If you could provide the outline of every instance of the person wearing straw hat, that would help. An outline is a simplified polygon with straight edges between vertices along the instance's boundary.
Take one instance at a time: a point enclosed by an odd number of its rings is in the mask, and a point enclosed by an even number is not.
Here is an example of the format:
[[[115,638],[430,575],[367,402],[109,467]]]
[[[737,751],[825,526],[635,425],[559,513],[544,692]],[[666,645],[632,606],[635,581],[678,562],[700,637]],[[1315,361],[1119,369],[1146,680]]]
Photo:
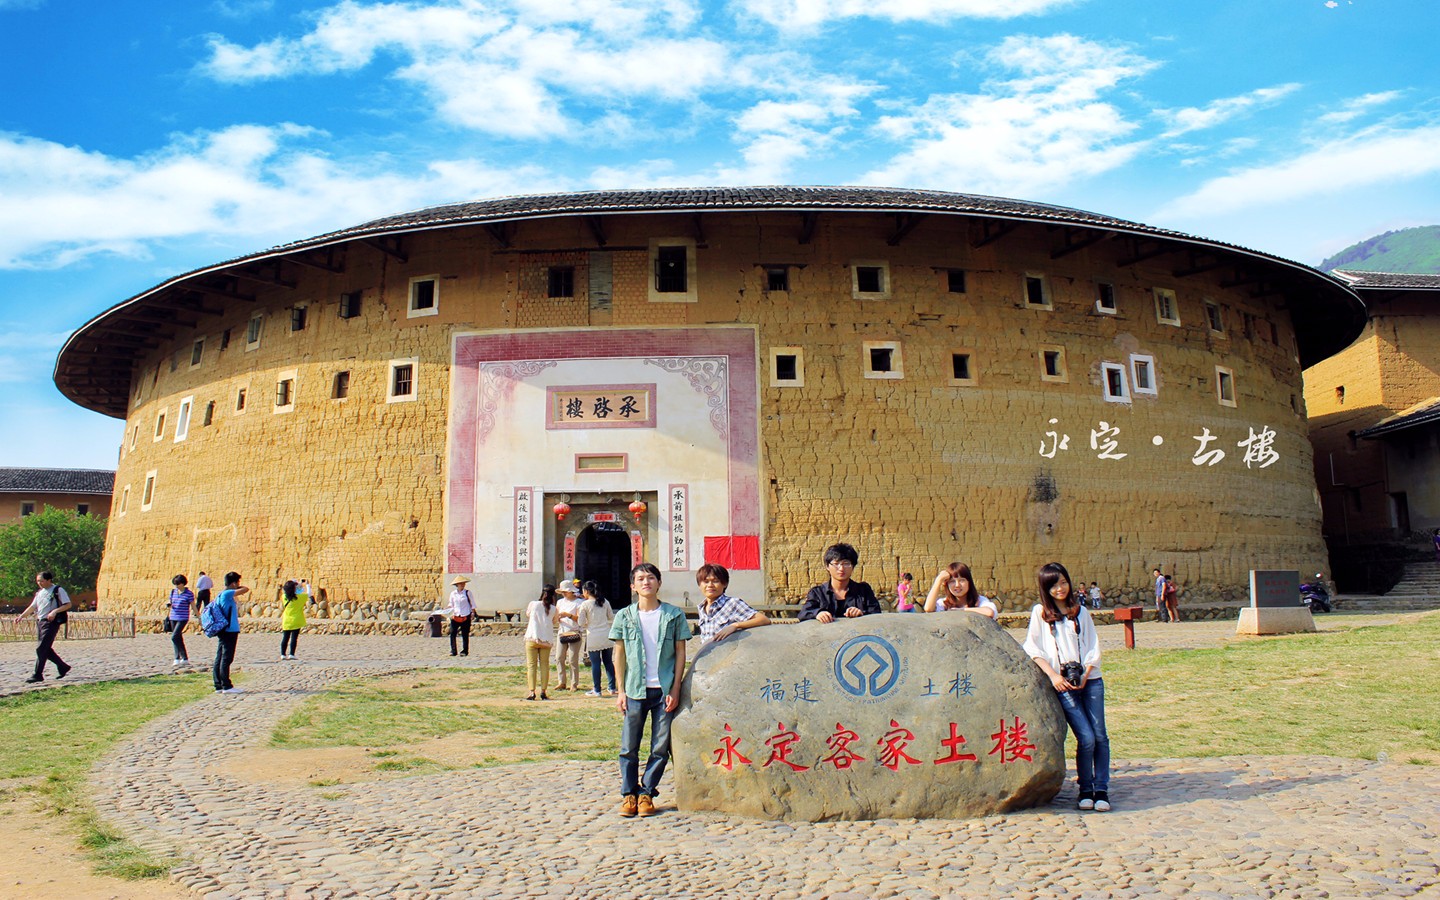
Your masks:
[[[459,656],[468,656],[471,627],[474,616],[474,606],[473,599],[467,587],[468,579],[462,576],[458,576],[451,581],[455,589],[450,595],[448,612],[450,617],[449,636],[451,657],[457,656],[457,633],[461,636],[462,640]]]
[[[580,604],[572,581],[563,579],[557,587],[559,598],[557,602],[557,627],[560,651],[557,656],[558,690],[580,691],[579,666],[583,651],[585,634],[580,625]]]

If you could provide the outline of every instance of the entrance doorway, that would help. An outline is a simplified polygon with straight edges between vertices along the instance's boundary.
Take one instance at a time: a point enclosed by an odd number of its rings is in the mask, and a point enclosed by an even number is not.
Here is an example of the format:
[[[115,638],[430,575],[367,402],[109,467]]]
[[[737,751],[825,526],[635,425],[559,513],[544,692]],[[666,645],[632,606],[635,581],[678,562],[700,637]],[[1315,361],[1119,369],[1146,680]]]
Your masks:
[[[631,546],[629,534],[623,525],[610,522],[597,522],[588,526],[577,536],[575,550],[575,576],[583,582],[593,580],[598,584],[613,608],[617,611],[630,603],[629,573],[631,566]]]

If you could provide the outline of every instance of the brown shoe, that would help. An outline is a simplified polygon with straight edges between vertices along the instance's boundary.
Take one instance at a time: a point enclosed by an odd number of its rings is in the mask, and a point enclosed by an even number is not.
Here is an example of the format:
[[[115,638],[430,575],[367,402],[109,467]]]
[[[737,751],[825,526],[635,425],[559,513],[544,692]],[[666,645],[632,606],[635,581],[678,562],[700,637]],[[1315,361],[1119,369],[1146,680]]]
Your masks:
[[[620,815],[623,817],[633,817],[637,815],[637,799],[636,795],[624,795],[620,809]],[[646,797],[647,802],[650,799]]]
[[[656,810],[651,796],[642,794],[638,796],[638,815],[641,817],[649,817],[656,814]]]

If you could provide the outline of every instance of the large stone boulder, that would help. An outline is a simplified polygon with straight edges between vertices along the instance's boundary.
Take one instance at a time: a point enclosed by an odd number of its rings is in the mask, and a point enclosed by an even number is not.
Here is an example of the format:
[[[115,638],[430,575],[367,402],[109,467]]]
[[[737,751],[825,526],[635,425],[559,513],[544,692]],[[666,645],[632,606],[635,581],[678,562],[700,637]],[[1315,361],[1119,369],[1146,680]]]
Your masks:
[[[992,620],[974,613],[958,611],[927,615],[891,614],[745,630],[701,650],[687,675],[681,709],[672,730],[677,804],[683,810],[715,810],[763,818],[813,821],[888,818],[956,818],[982,815],[1048,803],[1064,784],[1066,723],[1054,690],[1012,636]]]

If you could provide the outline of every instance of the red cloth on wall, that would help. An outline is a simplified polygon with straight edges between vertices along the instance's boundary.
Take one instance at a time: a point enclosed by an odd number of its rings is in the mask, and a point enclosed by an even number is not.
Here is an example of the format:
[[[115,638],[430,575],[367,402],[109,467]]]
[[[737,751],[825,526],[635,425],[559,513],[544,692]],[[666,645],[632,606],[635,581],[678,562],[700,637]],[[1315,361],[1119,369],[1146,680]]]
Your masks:
[[[728,535],[726,536],[705,536],[704,541],[704,558],[706,563],[722,565],[731,570],[757,570],[761,569],[758,535]]]

